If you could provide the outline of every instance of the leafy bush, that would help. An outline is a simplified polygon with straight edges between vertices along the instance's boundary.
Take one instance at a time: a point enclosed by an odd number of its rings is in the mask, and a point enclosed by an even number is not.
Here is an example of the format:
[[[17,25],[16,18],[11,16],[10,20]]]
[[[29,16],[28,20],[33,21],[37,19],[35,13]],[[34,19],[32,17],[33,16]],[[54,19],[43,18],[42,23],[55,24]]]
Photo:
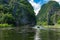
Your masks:
[[[0,28],[8,27],[12,27],[13,25],[12,24],[8,25],[10,24],[0,24]]]
[[[60,24],[60,20],[58,20],[57,23]]]

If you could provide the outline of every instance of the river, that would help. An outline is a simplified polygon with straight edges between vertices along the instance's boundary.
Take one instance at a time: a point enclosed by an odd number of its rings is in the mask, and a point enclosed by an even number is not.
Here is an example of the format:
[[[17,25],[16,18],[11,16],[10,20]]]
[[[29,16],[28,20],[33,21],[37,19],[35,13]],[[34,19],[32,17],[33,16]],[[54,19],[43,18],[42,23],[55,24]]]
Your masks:
[[[60,29],[56,29],[52,30],[53,29],[47,29],[41,26],[36,26],[32,28],[33,27],[26,26],[24,27],[19,27],[7,28],[0,28],[0,40],[60,40]],[[56,31],[55,32],[55,30],[56,30]]]

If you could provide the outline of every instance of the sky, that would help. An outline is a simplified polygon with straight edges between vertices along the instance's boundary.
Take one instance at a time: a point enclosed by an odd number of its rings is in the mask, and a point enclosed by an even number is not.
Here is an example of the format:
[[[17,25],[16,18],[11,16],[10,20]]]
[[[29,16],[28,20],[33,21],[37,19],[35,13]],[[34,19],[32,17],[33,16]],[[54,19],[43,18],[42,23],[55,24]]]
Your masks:
[[[34,9],[34,11],[36,14],[37,15],[39,11],[40,10],[42,5],[49,2],[51,0],[27,0],[30,2]],[[52,0],[58,2],[60,5],[60,0]]]

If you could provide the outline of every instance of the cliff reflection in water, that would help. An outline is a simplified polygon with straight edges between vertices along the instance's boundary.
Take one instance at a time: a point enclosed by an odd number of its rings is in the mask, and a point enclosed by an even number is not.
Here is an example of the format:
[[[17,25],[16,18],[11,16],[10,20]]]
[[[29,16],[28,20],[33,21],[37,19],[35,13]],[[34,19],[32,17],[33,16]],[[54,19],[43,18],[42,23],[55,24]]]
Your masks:
[[[60,40],[60,28],[47,28],[47,29],[43,27],[39,26],[40,27],[37,26],[33,28],[28,26],[24,26],[22,27],[16,27],[10,28],[12,27],[8,28],[0,28],[0,40]]]
[[[27,25],[26,27],[22,27],[14,28],[0,28],[0,40],[34,40],[35,30],[31,28],[30,29]]]

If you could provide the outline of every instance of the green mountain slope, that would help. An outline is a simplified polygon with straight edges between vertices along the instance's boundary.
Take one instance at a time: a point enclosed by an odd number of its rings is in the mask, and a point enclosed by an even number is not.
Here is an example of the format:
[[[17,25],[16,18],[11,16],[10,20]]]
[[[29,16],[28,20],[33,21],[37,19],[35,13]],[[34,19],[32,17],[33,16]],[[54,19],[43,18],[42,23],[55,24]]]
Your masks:
[[[60,15],[59,15],[60,13],[58,11],[60,11],[60,5],[56,2],[55,1],[50,1],[49,2],[43,5],[42,5],[41,10],[39,12],[37,16],[38,19],[37,19],[37,24],[39,24],[39,25],[42,24],[42,25],[53,25],[57,23],[58,19],[60,20],[59,18],[60,18]],[[58,15],[58,16],[57,15]],[[58,16],[59,16],[59,17]],[[57,17],[58,17],[58,18]]]
[[[26,25],[35,25],[36,23],[36,19],[35,14],[33,10],[33,8],[30,3],[26,0],[0,0],[0,24],[5,24],[3,23],[12,24],[15,26]]]

